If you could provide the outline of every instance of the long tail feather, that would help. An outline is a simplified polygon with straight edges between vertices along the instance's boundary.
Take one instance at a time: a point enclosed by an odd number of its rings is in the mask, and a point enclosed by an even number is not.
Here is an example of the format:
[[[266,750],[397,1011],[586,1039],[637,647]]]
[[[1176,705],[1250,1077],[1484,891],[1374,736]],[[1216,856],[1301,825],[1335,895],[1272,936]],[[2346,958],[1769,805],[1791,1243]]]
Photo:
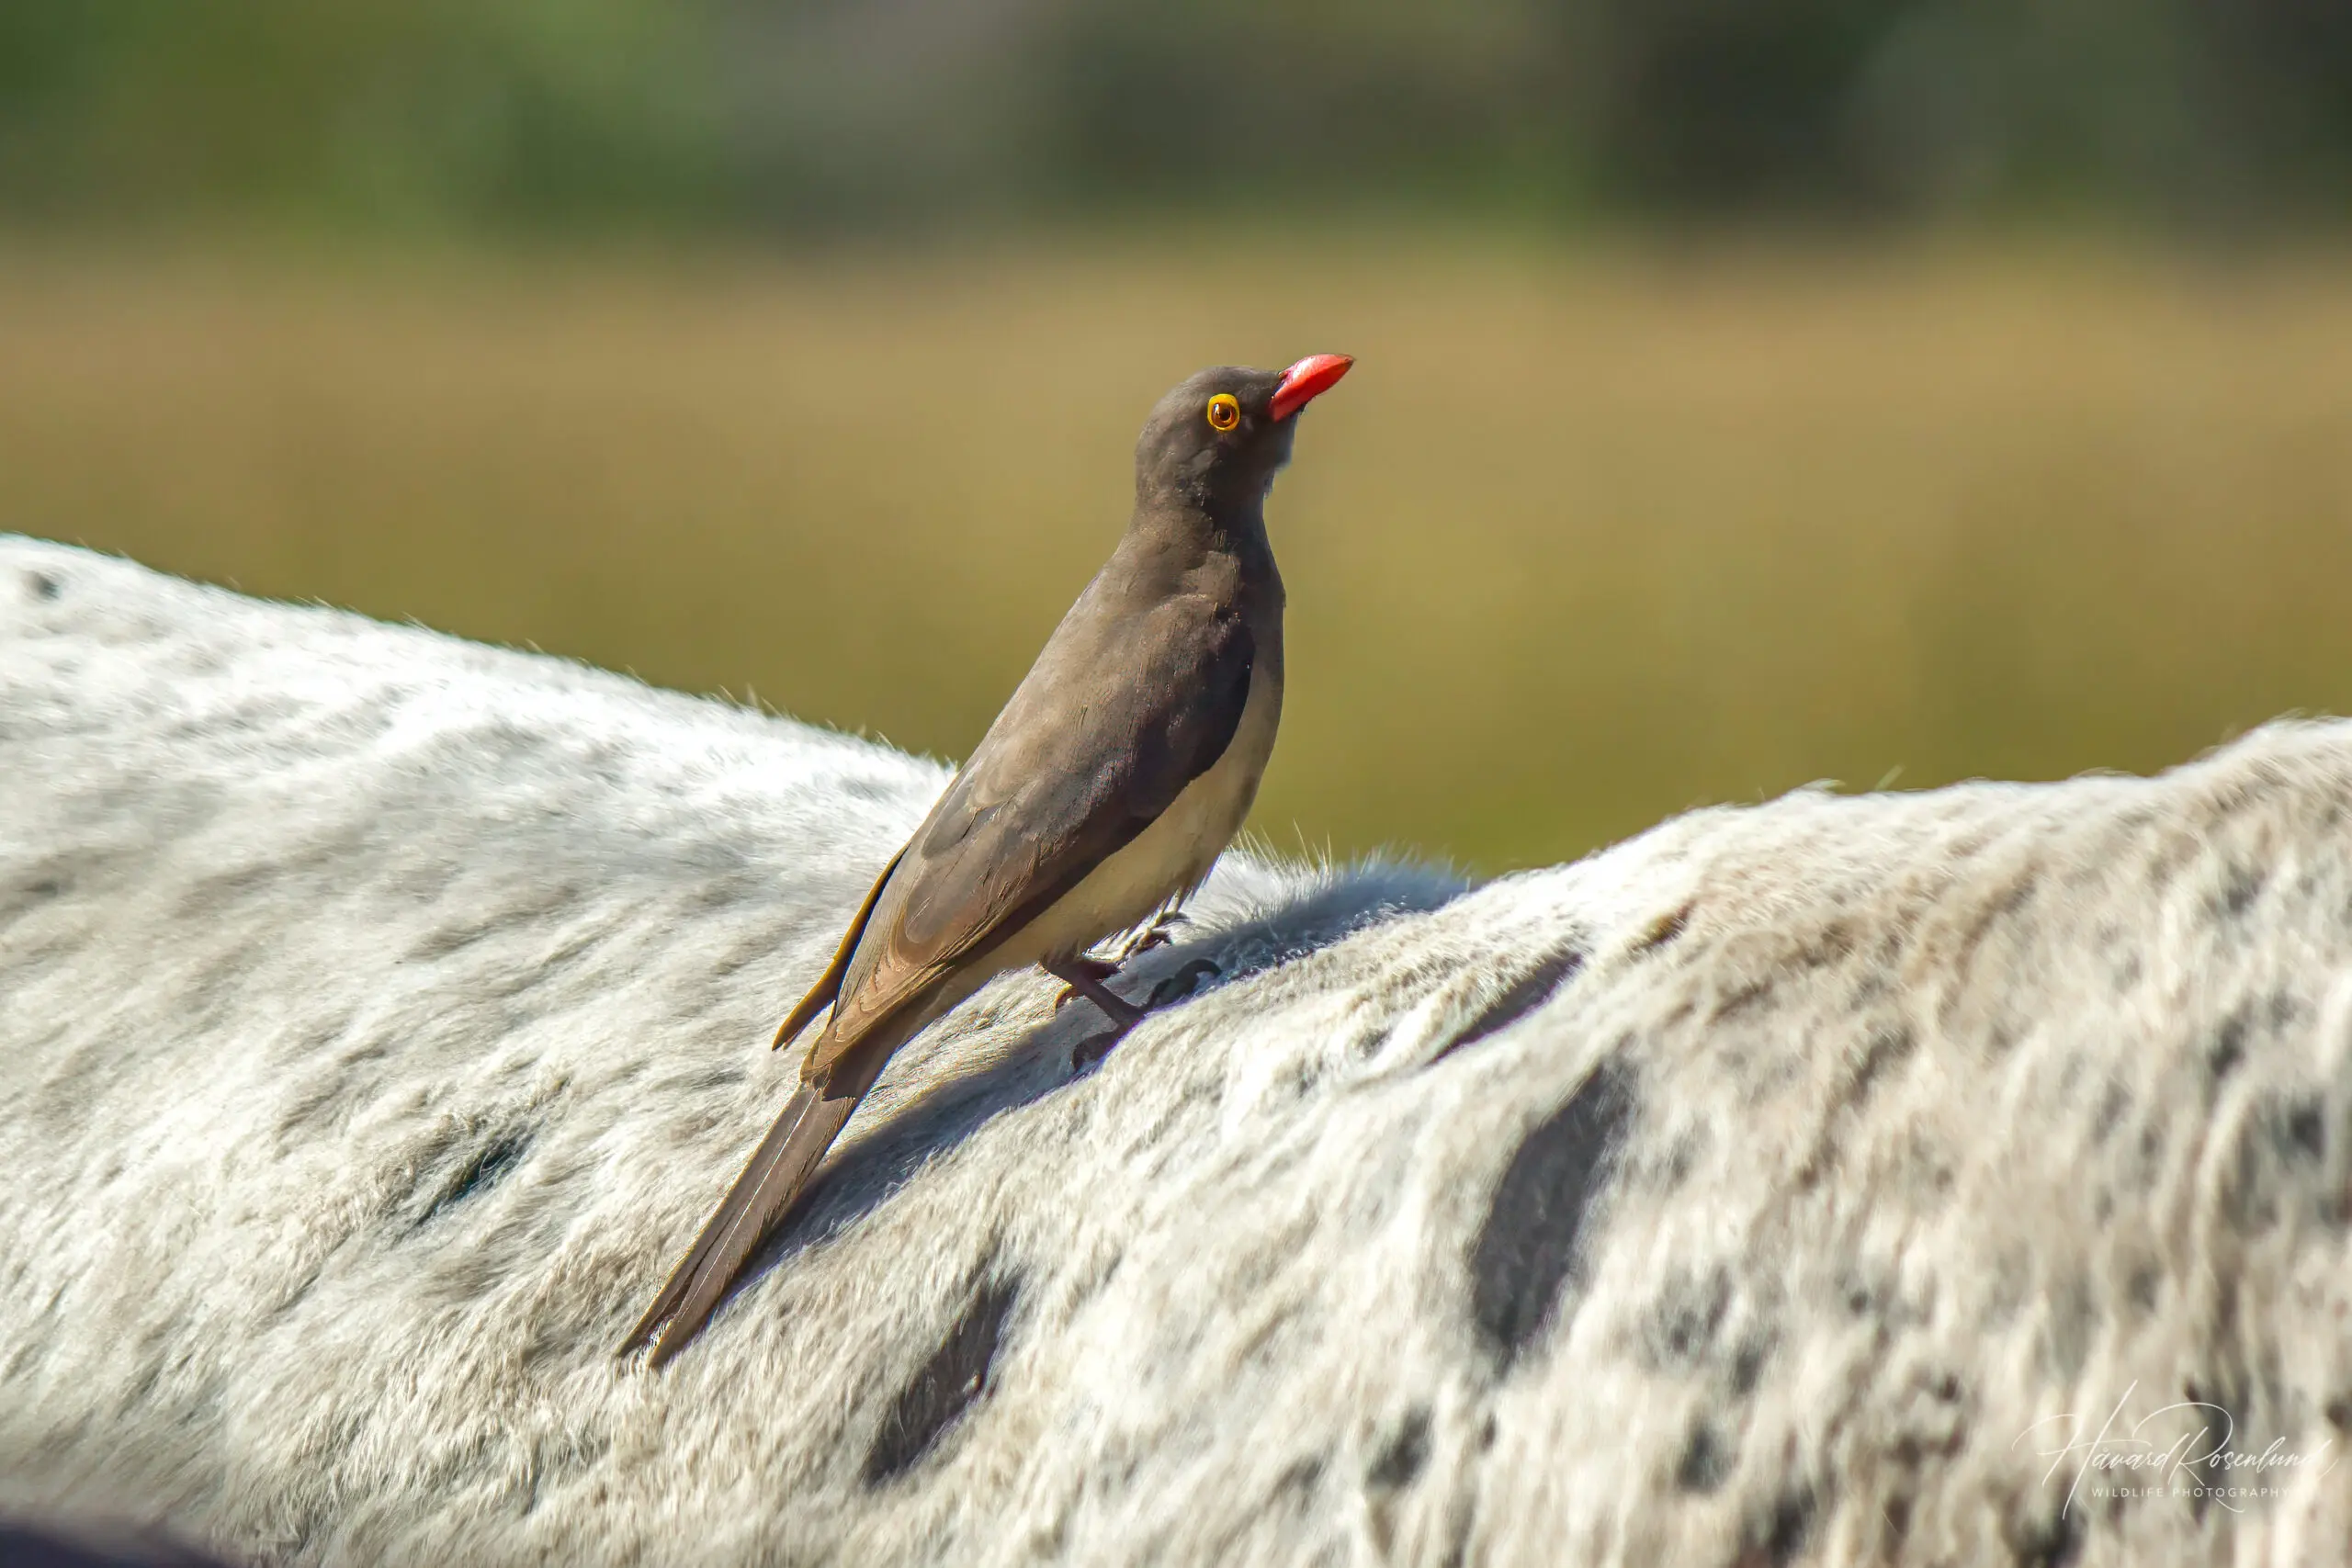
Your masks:
[[[620,1349],[626,1355],[647,1342],[662,1327],[648,1364],[657,1368],[684,1347],[706,1323],[752,1252],[805,1187],[821,1157],[845,1124],[863,1093],[804,1084],[771,1127],[719,1206]]]
[[[765,1134],[746,1165],[647,1310],[622,1344],[619,1353],[626,1356],[649,1342],[661,1325],[673,1314],[716,1245],[727,1232],[757,1185],[753,1175],[773,1160],[775,1153],[803,1114],[818,1091],[804,1083]]]

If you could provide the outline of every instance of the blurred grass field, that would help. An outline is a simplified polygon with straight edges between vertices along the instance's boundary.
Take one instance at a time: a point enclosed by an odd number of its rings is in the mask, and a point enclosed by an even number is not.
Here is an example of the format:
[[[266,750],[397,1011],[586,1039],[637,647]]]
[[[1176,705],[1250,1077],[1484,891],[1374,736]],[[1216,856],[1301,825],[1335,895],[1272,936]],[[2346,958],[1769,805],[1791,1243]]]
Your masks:
[[[2352,273],[2336,255],[2203,264],[2094,245],[1687,250],[1223,235],[1156,244],[1039,242],[941,255],[360,261],[0,249],[0,527],[91,544],[170,570],[562,653],[954,756],[970,746],[1125,522],[1134,430],[1159,392],[1200,364],[1353,352],[1358,371],[1312,412],[1269,513],[1291,595],[1289,710],[1253,827],[1278,849],[1405,847],[1490,871],[1572,856],[1696,803],[1753,799],[1816,779],[1860,788],[2166,766],[2280,711],[2352,709]]]

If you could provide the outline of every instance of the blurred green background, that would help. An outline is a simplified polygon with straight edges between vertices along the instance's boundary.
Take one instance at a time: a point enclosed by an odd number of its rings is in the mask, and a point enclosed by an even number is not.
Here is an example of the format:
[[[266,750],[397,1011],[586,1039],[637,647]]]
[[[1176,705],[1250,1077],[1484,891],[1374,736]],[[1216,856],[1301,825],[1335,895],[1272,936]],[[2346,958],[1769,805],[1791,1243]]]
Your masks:
[[[0,527],[81,541],[186,573],[560,652],[956,756],[970,746],[1124,522],[1133,431],[1157,393],[1200,364],[1353,352],[1359,370],[1313,412],[1270,513],[1292,595],[1291,706],[1254,827],[1279,850],[1408,847],[1489,871],[1574,855],[1686,807],[1833,778],[1855,788],[2166,765],[2278,711],[2352,708],[2352,8],[2336,0],[1495,0],[1119,6],[1074,0],[491,0],[0,3]]]

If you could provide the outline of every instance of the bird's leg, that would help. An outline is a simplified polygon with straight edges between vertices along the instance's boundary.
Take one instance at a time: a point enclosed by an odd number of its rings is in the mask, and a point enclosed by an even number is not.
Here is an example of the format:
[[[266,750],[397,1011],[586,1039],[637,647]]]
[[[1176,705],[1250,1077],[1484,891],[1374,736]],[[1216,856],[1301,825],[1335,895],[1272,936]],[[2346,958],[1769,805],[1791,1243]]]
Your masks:
[[[1108,961],[1081,954],[1058,964],[1040,965],[1065,981],[1065,989],[1056,997],[1056,1010],[1081,997],[1095,1002],[1115,1019],[1121,1015],[1102,1002],[1102,983],[1120,975],[1128,963],[1144,953],[1171,943],[1170,928],[1190,923],[1179,909],[1165,908],[1147,925],[1131,934]],[[1134,1013],[1135,1019],[1159,1004],[1157,990],[1154,1000]],[[1132,1026],[1132,1018],[1122,1028]],[[1215,965],[1203,965],[1213,972]]]
[[[1102,983],[1118,976],[1134,959],[1172,942],[1171,930],[1192,923],[1177,906],[1163,908],[1147,925],[1131,933],[1109,960],[1080,954],[1056,964],[1041,965],[1065,981],[1065,987],[1056,998],[1056,1010],[1082,997],[1101,1005]],[[1155,987],[1150,997],[1134,1014],[1135,1019],[1191,993],[1200,976],[1221,973],[1216,963],[1196,958]],[[1103,1010],[1116,1019],[1120,1015],[1106,1006]],[[1091,987],[1073,976],[1081,974]],[[1122,1031],[1133,1025],[1131,1020],[1122,1024]]]
[[[1103,983],[1118,972],[1117,964],[1082,956],[1044,963],[1041,966],[1065,983],[1066,989],[1057,999],[1057,1009],[1076,996],[1091,1001],[1111,1020],[1122,1034],[1143,1018],[1145,1010],[1135,1007],[1112,993]]]
[[[1117,964],[1080,953],[1069,959],[1051,963],[1041,962],[1040,967],[1066,983],[1055,998],[1054,1008],[1057,1012],[1073,1001],[1082,999],[1086,993],[1073,975],[1082,975],[1085,979],[1098,985],[1118,974]]]

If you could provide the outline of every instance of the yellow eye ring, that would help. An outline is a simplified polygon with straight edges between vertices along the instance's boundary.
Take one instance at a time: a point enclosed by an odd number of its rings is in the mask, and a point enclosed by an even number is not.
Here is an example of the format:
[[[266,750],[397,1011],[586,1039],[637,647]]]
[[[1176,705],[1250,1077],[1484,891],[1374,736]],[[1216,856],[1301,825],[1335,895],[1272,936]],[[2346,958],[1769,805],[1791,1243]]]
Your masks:
[[[1211,398],[1206,405],[1205,415],[1208,423],[1218,431],[1230,431],[1238,424],[1241,415],[1240,408],[1237,399],[1229,393],[1219,393]]]

